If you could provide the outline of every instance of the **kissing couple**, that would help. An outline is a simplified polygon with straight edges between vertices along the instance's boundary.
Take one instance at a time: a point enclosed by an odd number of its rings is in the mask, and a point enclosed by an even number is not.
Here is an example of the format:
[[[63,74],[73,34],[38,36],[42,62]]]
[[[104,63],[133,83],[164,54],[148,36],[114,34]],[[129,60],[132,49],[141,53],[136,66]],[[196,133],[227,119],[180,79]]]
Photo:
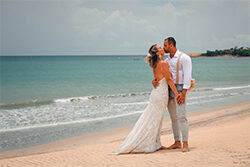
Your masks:
[[[131,131],[123,142],[118,151],[111,153],[114,154],[145,153],[154,152],[161,149],[182,149],[182,152],[189,152],[188,139],[188,134],[189,130],[188,123],[186,116],[186,96],[187,90],[191,90],[191,83],[192,65],[191,58],[186,54],[176,49],[176,42],[173,37],[169,37],[164,40],[164,46],[163,48],[157,44],[152,45],[149,50],[146,59],[146,61],[153,70],[154,78],[152,82],[154,88],[150,95],[150,101],[148,105],[141,115]],[[160,137],[163,120],[166,109],[168,110],[172,123],[172,127],[175,143],[168,147],[162,146]],[[164,62],[164,53],[170,53],[169,57]]]

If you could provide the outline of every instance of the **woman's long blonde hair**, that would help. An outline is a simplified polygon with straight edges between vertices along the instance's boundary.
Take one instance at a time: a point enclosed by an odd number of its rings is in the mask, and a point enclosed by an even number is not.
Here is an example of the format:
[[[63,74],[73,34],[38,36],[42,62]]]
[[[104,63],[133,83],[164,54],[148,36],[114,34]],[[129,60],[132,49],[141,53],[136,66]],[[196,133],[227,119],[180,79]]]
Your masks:
[[[151,46],[148,52],[148,54],[146,58],[145,57],[145,62],[149,63],[149,65],[151,68],[155,68],[157,64],[157,63],[160,59],[160,56],[156,54],[158,51],[157,46],[156,48],[157,44],[155,44]]]

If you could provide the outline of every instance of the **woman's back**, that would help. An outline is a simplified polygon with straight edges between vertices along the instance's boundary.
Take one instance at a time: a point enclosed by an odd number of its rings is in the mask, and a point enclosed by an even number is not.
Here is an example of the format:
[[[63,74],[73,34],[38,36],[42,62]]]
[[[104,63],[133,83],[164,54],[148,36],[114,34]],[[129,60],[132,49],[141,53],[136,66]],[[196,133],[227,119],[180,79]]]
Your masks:
[[[153,70],[154,76],[157,81],[159,81],[164,78],[164,76],[162,72],[162,63],[164,63],[164,61],[160,60],[157,64],[155,68],[153,68]]]

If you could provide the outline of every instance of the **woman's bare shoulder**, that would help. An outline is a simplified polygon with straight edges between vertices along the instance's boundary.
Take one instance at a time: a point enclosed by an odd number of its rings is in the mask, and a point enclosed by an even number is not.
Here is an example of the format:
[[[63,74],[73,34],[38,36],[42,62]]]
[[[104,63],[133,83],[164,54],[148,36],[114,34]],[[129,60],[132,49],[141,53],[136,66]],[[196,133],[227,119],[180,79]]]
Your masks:
[[[161,60],[160,63],[161,67],[168,67],[168,62],[167,62],[163,60]]]
[[[161,72],[164,74],[168,73],[169,68],[168,63],[168,62],[161,60],[160,64],[161,68]]]

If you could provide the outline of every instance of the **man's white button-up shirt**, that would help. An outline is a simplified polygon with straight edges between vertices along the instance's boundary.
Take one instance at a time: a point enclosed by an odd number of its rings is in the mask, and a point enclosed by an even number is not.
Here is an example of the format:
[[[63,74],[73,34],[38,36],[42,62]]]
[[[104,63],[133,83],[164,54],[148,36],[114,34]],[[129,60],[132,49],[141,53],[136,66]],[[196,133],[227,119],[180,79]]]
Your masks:
[[[177,50],[173,58],[169,58],[171,57],[169,55],[167,61],[168,62],[172,78],[174,82],[174,83],[179,84],[183,84],[183,89],[189,89],[191,85],[192,69],[192,65],[191,58],[186,54],[184,53],[183,52],[179,61],[179,81],[180,82],[176,83],[176,78],[177,62],[178,58],[181,53],[179,50]]]

